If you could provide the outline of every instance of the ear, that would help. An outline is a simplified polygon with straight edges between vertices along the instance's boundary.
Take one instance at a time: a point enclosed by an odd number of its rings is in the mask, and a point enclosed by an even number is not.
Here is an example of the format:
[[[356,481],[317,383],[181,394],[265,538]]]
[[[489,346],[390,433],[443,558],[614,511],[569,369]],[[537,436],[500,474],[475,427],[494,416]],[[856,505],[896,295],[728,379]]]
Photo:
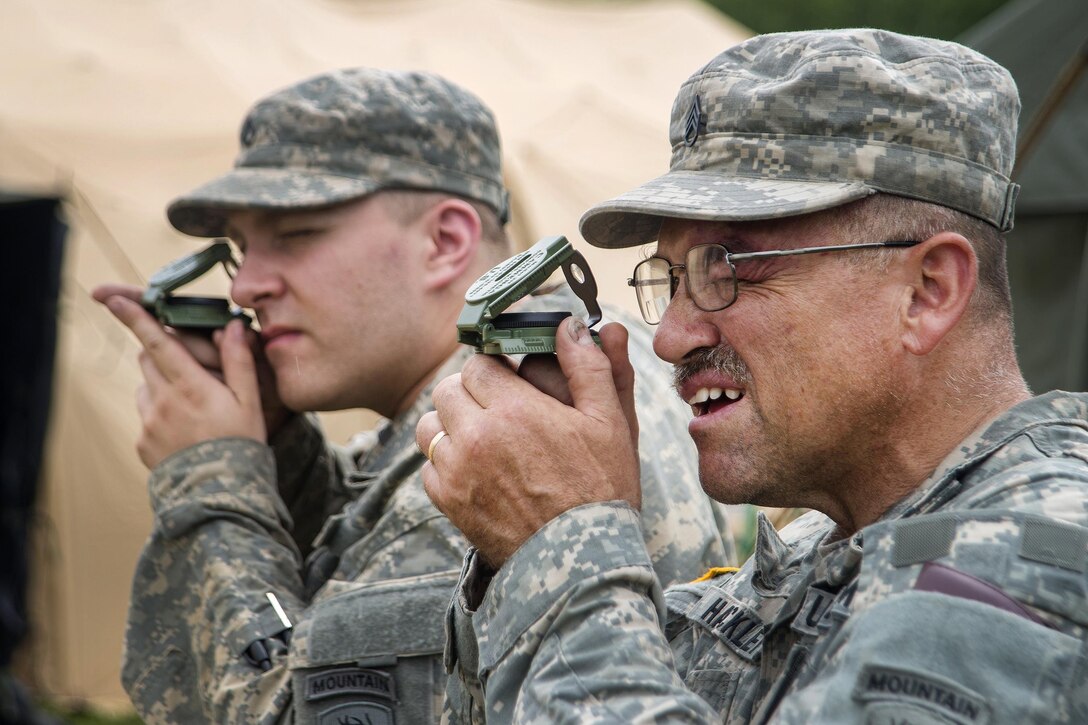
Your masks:
[[[904,303],[902,317],[903,326],[902,339],[907,350],[916,355],[925,355],[931,352],[960,321],[966,310],[977,283],[978,271],[977,257],[971,244],[961,235],[943,231],[910,250],[907,258],[908,268],[908,299]]]
[[[456,198],[446,198],[429,209],[424,216],[423,222],[430,241],[427,249],[424,270],[424,287],[429,291],[442,289],[459,279],[475,263],[481,242],[482,223],[478,214],[471,204]]]

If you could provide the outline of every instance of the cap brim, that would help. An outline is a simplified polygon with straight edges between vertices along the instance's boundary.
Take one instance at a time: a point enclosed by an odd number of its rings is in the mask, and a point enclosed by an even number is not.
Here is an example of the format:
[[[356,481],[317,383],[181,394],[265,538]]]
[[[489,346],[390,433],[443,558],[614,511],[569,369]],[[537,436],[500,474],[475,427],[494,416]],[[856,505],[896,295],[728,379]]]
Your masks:
[[[181,232],[198,237],[225,236],[227,215],[231,210],[246,209],[287,210],[321,207],[350,200],[372,193],[380,188],[380,183],[371,179],[331,175],[324,172],[312,172],[300,169],[249,168],[236,169],[199,187],[191,192],[172,201],[167,209],[167,217],[171,224]]]
[[[582,237],[592,245],[605,248],[622,248],[656,241],[663,218],[719,221],[753,221],[801,215],[837,206],[872,195],[876,190],[860,182],[839,183],[835,182],[773,180],[720,175],[710,171],[672,171],[622,195],[594,206],[583,215],[579,224]]]

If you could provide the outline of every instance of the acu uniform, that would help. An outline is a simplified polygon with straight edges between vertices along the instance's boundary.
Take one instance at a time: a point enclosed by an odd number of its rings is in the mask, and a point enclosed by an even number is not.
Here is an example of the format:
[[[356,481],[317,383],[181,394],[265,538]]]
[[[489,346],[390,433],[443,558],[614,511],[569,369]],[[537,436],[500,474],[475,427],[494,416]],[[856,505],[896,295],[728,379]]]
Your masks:
[[[478,668],[489,722],[547,723],[623,722],[848,723],[928,725],[1088,721],[1088,395],[1054,392],[1017,404],[961,442],[920,486],[870,525],[845,538],[823,514],[808,513],[779,534],[761,517],[754,555],[736,572],[662,591],[642,547],[637,512],[618,502],[584,505],[555,518],[530,538],[492,577],[470,556],[450,609],[456,634],[471,628],[479,644]],[[580,221],[584,238],[598,247],[623,247],[654,241],[664,218],[740,222],[804,215],[883,193],[944,205],[1008,232],[1018,187],[1010,181],[1019,101],[1011,76],[993,61],[954,43],[866,29],[773,34],[756,37],[722,53],[682,84],[672,110],[670,172],[589,210]]]
[[[267,445],[248,439],[213,439],[176,453],[154,469],[148,482],[155,523],[134,575],[121,678],[139,714],[148,722],[426,723],[440,718],[447,677],[442,662],[446,606],[468,543],[426,498],[419,473],[425,459],[415,445],[415,424],[432,406],[429,386],[409,409],[344,450],[327,442],[311,417],[297,416]],[[488,204],[504,224],[509,203],[502,179],[499,138],[492,114],[475,96],[434,74],[357,68],[318,75],[260,100],[246,116],[235,169],[173,202],[167,213],[175,228],[196,236],[221,236],[231,209],[296,210],[351,201],[384,189],[439,191]],[[670,381],[669,371],[652,355],[649,332],[632,329],[632,363],[643,382],[637,394],[640,413],[654,423],[643,430],[644,533],[660,578],[679,582],[733,553],[721,513],[698,484],[693,443],[682,433],[684,405],[655,396]],[[547,310],[568,309],[576,298],[569,290],[529,302]],[[466,346],[445,363],[435,380],[458,371],[471,352]],[[272,594],[294,627],[287,629],[268,594]]]
[[[415,423],[431,407],[429,386],[409,411],[386,423],[350,452],[326,443],[310,418],[298,416],[269,447],[250,440],[228,439],[207,442],[174,454],[154,470],[148,483],[156,521],[135,573],[125,644],[123,682],[140,715],[148,722],[256,722],[337,723],[351,717],[374,724],[435,722],[442,716],[447,674],[442,662],[446,608],[468,543],[425,497],[419,472],[425,459],[415,446]],[[661,400],[653,392],[668,384],[669,372],[651,352],[649,332],[629,323],[632,361],[638,376],[637,405],[646,425],[642,430],[644,509],[640,531],[650,546],[654,569],[661,580],[678,582],[732,556],[725,518],[698,485],[693,446],[680,425],[687,412],[677,399]],[[343,510],[327,520],[304,566],[301,551],[312,548],[293,534],[314,528],[330,507],[351,498]],[[525,309],[569,309],[578,299],[568,291],[531,299]],[[467,694],[446,710],[446,719],[466,722],[483,703]],[[295,626],[288,637],[265,592],[273,592]],[[243,654],[258,641],[269,655],[267,672]],[[435,380],[456,372],[471,353],[467,346],[446,364]],[[287,481],[277,470],[299,476]]]
[[[805,514],[779,534],[762,518],[755,553],[738,572],[672,588],[662,597],[638,539],[637,515],[624,505],[584,505],[557,518],[524,545],[498,574],[474,613],[470,593],[479,576],[475,559],[468,562],[453,613],[477,630],[489,722],[545,723],[614,721],[939,724],[1087,722],[1088,710],[1088,395],[1055,392],[1024,402],[962,442],[922,486],[877,521],[847,538],[835,538],[834,525],[820,513]],[[575,561],[553,564],[547,554],[558,546],[581,552]],[[586,695],[604,684],[622,694],[605,704]]]

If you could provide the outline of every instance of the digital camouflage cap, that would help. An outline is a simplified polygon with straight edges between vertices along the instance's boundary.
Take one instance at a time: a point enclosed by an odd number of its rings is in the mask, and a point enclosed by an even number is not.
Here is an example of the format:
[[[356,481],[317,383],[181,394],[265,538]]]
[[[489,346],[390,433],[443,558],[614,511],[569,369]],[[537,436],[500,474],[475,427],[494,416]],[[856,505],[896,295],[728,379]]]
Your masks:
[[[663,217],[728,221],[756,220],[793,216],[838,206],[880,191],[940,204],[985,220],[1003,231],[1011,228],[1017,185],[1010,182],[1020,102],[1011,74],[985,56],[955,43],[868,29],[769,34],[755,37],[721,53],[683,83],[673,105],[670,128],[672,158],[669,173],[587,211],[579,223],[585,240],[599,247],[624,247],[655,241]]]
[[[492,113],[474,94],[433,73],[354,68],[320,74],[263,98],[250,109],[241,127],[241,150],[230,172],[173,201],[167,209],[168,220],[181,232],[208,237],[224,235],[227,211],[238,209],[287,210],[318,207],[349,201],[383,189],[410,189],[443,191],[483,202],[494,209],[502,223],[508,219],[508,195],[502,179],[500,139]]]

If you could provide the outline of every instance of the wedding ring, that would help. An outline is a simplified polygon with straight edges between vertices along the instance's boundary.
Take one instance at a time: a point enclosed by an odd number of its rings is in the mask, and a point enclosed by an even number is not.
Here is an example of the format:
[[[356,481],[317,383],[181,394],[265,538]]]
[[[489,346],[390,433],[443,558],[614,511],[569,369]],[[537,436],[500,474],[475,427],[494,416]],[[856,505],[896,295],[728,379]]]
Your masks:
[[[433,462],[433,456],[436,446],[443,437],[447,436],[447,432],[445,430],[441,430],[433,436],[429,444],[426,456],[428,460]]]

